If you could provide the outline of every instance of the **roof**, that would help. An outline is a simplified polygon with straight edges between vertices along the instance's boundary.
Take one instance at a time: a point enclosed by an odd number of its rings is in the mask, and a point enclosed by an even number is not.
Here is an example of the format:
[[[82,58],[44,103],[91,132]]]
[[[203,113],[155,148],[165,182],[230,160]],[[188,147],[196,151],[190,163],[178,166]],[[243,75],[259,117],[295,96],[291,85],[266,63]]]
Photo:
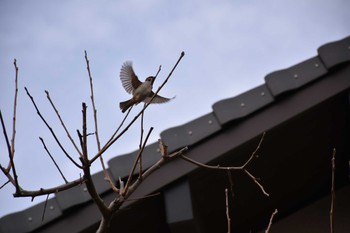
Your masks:
[[[262,133],[267,132],[258,158],[248,169],[259,177],[272,197],[266,199],[252,182],[243,175],[234,174],[235,196],[233,204],[240,215],[232,217],[234,226],[243,231],[248,226],[258,229],[268,222],[268,218],[274,208],[280,209],[279,218],[282,219],[320,198],[326,196],[330,189],[330,159],[332,148],[337,148],[337,188],[349,184],[348,171],[350,148],[346,140],[350,137],[350,110],[349,105],[350,71],[350,36],[341,40],[326,44],[320,47],[316,56],[285,69],[276,71],[267,75],[263,84],[235,97],[218,101],[212,105],[213,111],[185,124],[165,130],[159,135],[168,146],[169,152],[188,146],[187,156],[203,163],[226,165],[238,165],[247,159],[256,146]],[[160,196],[126,203],[123,210],[115,217],[114,226],[119,225],[121,231],[138,232],[137,226],[145,226],[153,232],[209,232],[225,230],[224,200],[223,191],[227,184],[227,174],[203,170],[179,159],[166,164],[148,177],[130,198],[135,198],[159,191]],[[41,218],[44,202],[22,211],[5,216],[0,219],[0,233],[23,232],[92,232],[101,217],[83,185],[58,193],[48,201],[45,220],[41,222]],[[115,157],[108,162],[108,170],[115,181],[120,177],[126,177],[138,151]],[[103,173],[99,172],[93,175],[98,191],[108,203],[115,195],[104,180]],[[157,161],[160,155],[157,142],[145,147],[143,158],[143,167],[147,168]],[[147,209],[147,215],[139,218],[134,216]],[[127,220],[138,218],[138,224]],[[216,228],[211,229],[210,224]]]

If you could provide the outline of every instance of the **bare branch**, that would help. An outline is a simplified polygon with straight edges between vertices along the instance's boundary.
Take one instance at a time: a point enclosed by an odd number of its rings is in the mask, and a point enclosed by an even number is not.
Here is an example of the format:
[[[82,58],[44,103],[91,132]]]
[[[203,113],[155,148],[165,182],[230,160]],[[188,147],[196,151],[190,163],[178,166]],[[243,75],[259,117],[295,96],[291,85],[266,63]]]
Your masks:
[[[94,92],[93,85],[93,81],[90,68],[89,61],[86,50],[85,51],[85,59],[87,67],[88,75],[89,75],[90,91],[90,96],[92,104],[93,109],[94,123],[95,131],[95,135],[97,146],[98,151],[100,151],[101,147],[100,143],[98,127],[97,112],[96,106],[95,103]],[[114,184],[108,173],[106,168],[104,162],[103,156],[100,156],[100,160],[103,172],[104,172],[105,179],[106,179],[112,189],[116,192],[118,192],[119,191],[117,187]]]
[[[9,161],[10,167],[9,165],[6,169],[1,166],[1,169],[3,172],[15,187],[16,188],[16,192],[20,191],[21,188],[20,187],[18,181],[18,177],[17,175],[15,166],[12,154],[12,148],[10,144],[6,129],[2,114],[0,110],[0,118],[3,130],[3,132],[7,146],[8,150],[8,154],[10,162]],[[9,174],[11,167],[13,171],[13,177]]]
[[[162,193],[159,192],[152,194],[144,196],[145,197],[140,197],[130,198],[124,201],[131,201],[140,200],[148,198],[157,196],[161,194]]]
[[[17,107],[18,85],[18,69],[16,61],[16,59],[14,59],[15,75],[15,93],[14,97],[13,114],[13,118],[12,133],[11,142],[10,144],[9,138],[7,134],[6,128],[2,115],[1,110],[0,113],[1,125],[2,125],[4,137],[6,142],[7,148],[8,149],[9,161],[8,165],[6,169],[1,166],[0,166],[2,171],[7,177],[11,183],[13,183],[16,189],[16,192],[20,191],[21,189],[18,182],[18,177],[16,171],[14,162],[15,146],[16,124],[16,111]],[[11,176],[9,172],[10,172],[11,168],[13,169],[13,177]]]
[[[84,161],[84,165],[83,167],[85,168],[90,166],[88,159],[87,139],[87,126],[86,113],[86,109],[87,107],[85,103],[82,103],[82,133],[83,131],[82,140],[82,158]]]
[[[146,170],[142,175],[142,179],[138,179],[128,188],[128,192],[123,196],[124,195],[121,195],[111,202],[108,208],[110,209],[112,213],[114,213],[119,209],[123,202],[129,198],[131,194],[135,191],[142,182],[144,180],[151,174],[158,169],[167,162],[172,160],[179,156],[180,156],[188,150],[188,147],[185,147],[181,149],[175,152],[174,152],[168,156],[161,157],[158,161]]]
[[[81,151],[79,149],[71,136],[62,119],[59,113],[59,112],[55,106],[51,98],[50,97],[49,93],[50,92],[46,91],[45,92],[47,96],[47,100],[48,99],[56,114],[60,121],[60,122],[64,129],[68,137],[73,145],[80,156],[82,155]]]
[[[130,185],[132,177],[138,163],[138,162],[141,158],[142,154],[147,142],[150,135],[153,130],[153,127],[151,127],[147,135],[143,144],[140,149],[138,154],[134,162],[133,166],[131,170],[126,184],[124,189],[122,193],[124,196],[128,191],[128,189]],[[142,177],[139,173],[139,177],[138,180],[141,180],[142,178]]]
[[[331,194],[331,198],[330,215],[330,232],[333,233],[334,233],[334,211],[335,193],[335,162],[336,150],[334,147],[331,161],[332,163],[332,177]]]
[[[58,165],[51,154],[46,146],[44,141],[43,138],[39,137],[39,139],[40,139],[42,143],[44,148],[53,162],[56,167],[61,175],[61,176],[67,185],[68,182],[67,179],[66,179]]]
[[[257,152],[260,147],[264,137],[265,133],[266,132],[264,132],[257,146],[257,147],[246,162],[241,166],[223,167],[218,165],[216,166],[207,165],[199,162],[188,157],[184,155],[181,155],[180,158],[197,166],[208,169],[221,170],[228,170],[226,171],[233,170],[243,170],[259,187],[263,193],[264,195],[269,196],[269,195],[265,190],[263,186],[259,183],[258,179],[249,172],[246,168],[246,167],[252,160],[256,155]]]
[[[264,188],[259,182],[257,178],[251,174],[248,170],[244,169],[244,172],[256,183],[261,190],[265,196],[269,197],[270,195],[266,192]]]
[[[130,187],[128,191],[127,195],[125,195],[125,199],[127,199],[136,189],[142,182],[145,179],[156,170],[158,169],[167,162],[182,155],[187,151],[188,151],[188,147],[185,147],[181,149],[175,152],[174,152],[168,156],[164,156],[159,159],[158,162],[157,162],[147,169],[142,175],[142,179],[137,179]]]
[[[10,180],[6,181],[3,185],[0,186],[0,190],[1,189],[7,185],[9,182],[10,184]]]
[[[77,163],[67,152],[63,147],[53,130],[51,126],[47,123],[45,119],[40,112],[35,102],[33,97],[30,94],[27,88],[25,87],[26,92],[35,108],[37,112],[37,113],[41,119],[47,127],[51,133],[57,143],[63,152],[70,161],[76,166],[81,169],[82,169],[82,166]]]
[[[43,211],[42,217],[42,221],[44,221],[44,217],[46,212],[46,210],[48,199],[50,194],[47,194],[47,195],[44,206]]]
[[[144,112],[142,112],[141,117],[140,124],[141,122],[140,127],[140,136],[139,149],[141,149],[143,143],[141,142],[143,142],[144,126]]]
[[[228,168],[227,172],[230,186],[230,190],[232,197],[232,201],[234,197],[233,186],[233,179],[231,173],[231,172]]]
[[[81,178],[80,179],[70,182],[66,184],[46,189],[42,188],[41,189],[32,191],[28,190],[22,190],[19,192],[14,194],[13,196],[16,197],[32,197],[33,200],[36,196],[48,195],[47,194],[57,193],[71,188],[79,185],[85,182],[85,179]]]
[[[154,77],[156,78],[157,77],[161,70],[162,66],[160,65],[156,74]]]
[[[3,173],[8,179],[8,182],[5,183],[11,182],[10,183],[15,187],[16,187],[17,184],[18,186],[19,190],[22,190],[17,181],[17,183],[16,182],[16,181],[11,175],[9,171],[0,164],[0,169]],[[6,185],[4,183],[4,185],[2,187]]]
[[[264,139],[266,132],[263,132],[263,133],[259,142],[256,148],[253,152],[250,157],[242,167],[245,168],[253,159],[254,158],[256,157],[256,154],[260,148],[261,145]]]
[[[141,117],[140,134],[140,139],[139,148],[140,152],[142,150],[143,152],[142,146],[144,130],[144,112],[142,112]],[[139,160],[138,158],[139,170],[139,179],[141,178],[142,172],[142,156],[141,154]],[[158,76],[158,73],[157,74]]]
[[[83,169],[86,187],[90,195],[100,211],[104,218],[110,215],[110,212],[102,199],[97,192],[95,185],[92,179],[90,168],[90,162],[88,158],[87,141],[87,129],[86,112],[86,108],[87,108],[85,103],[82,103],[82,118],[83,124],[82,128],[83,134],[84,135],[80,136],[82,145],[82,150],[83,154],[81,158],[81,159],[83,163]]]
[[[2,114],[1,109],[0,112],[0,118],[3,131],[3,134],[6,142],[8,153],[10,160],[8,168],[3,168],[7,171],[9,171],[11,169],[13,161],[11,159],[12,155],[11,157],[11,147],[8,135],[7,134],[6,126],[5,125]]]
[[[274,217],[278,212],[278,211],[276,208],[275,210],[272,214],[270,218],[268,226],[266,230],[265,229],[265,233],[269,233],[272,223]]]
[[[132,106],[131,106],[125,115],[123,119],[117,128],[116,131],[115,131],[107,142],[106,145],[110,143],[114,138],[115,136],[119,131],[127,118],[130,113],[132,108],[134,107]]]
[[[167,82],[176,68],[179,63],[185,54],[186,53],[182,52],[179,58],[167,77],[162,84],[157,90],[154,94],[150,100],[144,107],[133,119],[125,128],[122,132],[121,132],[114,138],[105,144],[102,148],[91,160],[91,162],[92,162],[102,155],[111,145],[123,135],[138,118],[146,109],[151,103],[152,101],[162,88]]]
[[[87,68],[88,73],[89,77],[90,89],[90,96],[92,104],[93,110],[94,119],[95,133],[96,141],[98,149],[99,151],[100,149],[100,143],[98,129],[97,112],[95,104],[94,95],[93,85],[93,81],[90,69],[89,62],[86,50],[85,51],[85,57]]]
[[[14,59],[14,65],[16,74],[15,75],[15,92],[13,110],[13,126],[12,130],[11,147],[11,157],[14,158],[15,150],[15,143],[16,125],[16,113],[17,105],[18,87],[18,69],[16,59]],[[7,170],[9,170],[12,165],[13,165],[11,161],[10,162],[8,165]]]
[[[228,189],[225,189],[225,195],[226,199],[225,197],[226,203],[226,210],[227,226],[227,232],[230,233],[231,231],[231,222],[229,210],[228,192]]]

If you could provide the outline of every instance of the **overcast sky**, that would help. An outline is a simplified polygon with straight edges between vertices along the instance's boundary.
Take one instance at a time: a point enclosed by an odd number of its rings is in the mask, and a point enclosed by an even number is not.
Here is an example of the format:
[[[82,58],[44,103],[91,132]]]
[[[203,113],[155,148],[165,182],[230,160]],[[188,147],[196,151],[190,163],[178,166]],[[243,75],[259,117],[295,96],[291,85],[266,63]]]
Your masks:
[[[183,124],[211,111],[211,106],[217,101],[235,96],[263,83],[266,75],[273,71],[286,68],[316,55],[318,46],[350,36],[350,0],[320,0],[210,1],[163,1],[159,0],[95,1],[78,0],[72,1],[0,0],[0,107],[7,125],[7,131],[11,133],[11,124],[15,73],[13,63],[15,57],[19,68],[19,85],[15,160],[20,183],[26,189],[46,188],[64,183],[43,148],[38,138],[42,136],[69,180],[78,178],[80,172],[65,158],[40,120],[24,91],[25,85],[34,97],[43,114],[56,131],[70,152],[74,152],[56,118],[45,96],[44,90],[48,90],[74,138],[76,130],[81,128],[81,102],[86,102],[91,117],[88,77],[84,57],[84,49],[88,52],[95,88],[95,94],[102,143],[107,140],[123,116],[118,106],[120,101],[130,98],[121,85],[119,74],[122,63],[127,60],[133,61],[135,72],[142,81],[148,76],[156,73],[158,66],[162,64],[162,70],[155,83],[155,88],[159,87],[183,50],[186,54],[168,83],[160,94],[167,97],[177,96],[170,103],[150,106],[145,116],[145,131],[152,125],[155,129],[149,142],[155,142],[163,130]],[[33,204],[29,198],[13,198],[14,187],[9,184],[0,191],[0,216],[26,208]],[[105,155],[105,160],[137,149],[139,141],[139,124],[136,124],[123,139],[116,143]],[[0,135],[0,163],[7,166],[8,158],[4,137]],[[96,153],[95,142],[90,138],[90,154]],[[0,185],[6,182],[5,176],[0,173]],[[92,167],[94,172],[101,170],[100,164]],[[93,132],[92,122],[89,116],[89,132]],[[140,105],[133,109],[132,114],[141,109]],[[34,204],[45,199],[37,198]]]

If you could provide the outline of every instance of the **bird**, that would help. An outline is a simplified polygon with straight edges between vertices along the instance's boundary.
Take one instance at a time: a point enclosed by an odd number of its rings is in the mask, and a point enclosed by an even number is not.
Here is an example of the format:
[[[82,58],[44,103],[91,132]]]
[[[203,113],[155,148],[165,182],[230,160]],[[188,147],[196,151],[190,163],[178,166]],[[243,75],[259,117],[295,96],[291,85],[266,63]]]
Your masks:
[[[132,106],[142,102],[148,103],[150,101],[154,94],[152,90],[153,84],[157,76],[150,76],[146,78],[144,82],[141,82],[138,78],[133,69],[131,61],[127,61],[122,64],[120,75],[120,79],[124,88],[126,92],[133,95],[131,99],[121,102],[120,102],[119,106],[123,113],[128,110]],[[160,96],[161,95],[156,95],[153,99],[151,103],[164,103],[169,101],[173,98],[168,98]]]

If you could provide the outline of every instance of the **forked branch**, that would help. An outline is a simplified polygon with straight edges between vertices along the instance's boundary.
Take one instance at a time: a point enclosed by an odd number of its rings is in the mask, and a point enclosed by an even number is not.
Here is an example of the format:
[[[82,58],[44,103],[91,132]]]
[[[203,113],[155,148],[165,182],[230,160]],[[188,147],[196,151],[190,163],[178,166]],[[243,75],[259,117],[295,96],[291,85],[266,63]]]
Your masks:
[[[207,165],[192,159],[184,155],[181,155],[180,158],[197,166],[208,169],[221,170],[227,170],[225,171],[234,170],[241,170],[251,178],[258,186],[261,190],[265,196],[269,196],[269,195],[265,190],[256,177],[251,174],[247,169],[247,167],[250,163],[256,156],[256,154],[258,150],[260,147],[265,135],[265,132],[264,132],[256,148],[251,155],[247,161],[241,166],[237,166],[225,167],[217,165],[218,166]]]

